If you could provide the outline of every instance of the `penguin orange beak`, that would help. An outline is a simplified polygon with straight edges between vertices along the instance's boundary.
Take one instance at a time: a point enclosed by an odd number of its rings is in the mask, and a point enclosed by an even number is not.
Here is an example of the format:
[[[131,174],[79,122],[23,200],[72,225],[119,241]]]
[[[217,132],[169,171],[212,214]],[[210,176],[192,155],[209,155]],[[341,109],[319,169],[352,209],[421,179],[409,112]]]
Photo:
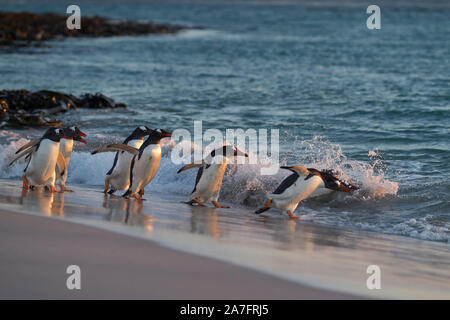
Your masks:
[[[87,144],[87,142],[81,137],[79,136],[74,139],[76,140],[83,143],[83,144]]]
[[[172,134],[170,133],[163,133],[163,136],[166,137],[172,137]]]
[[[339,188],[340,191],[349,192],[350,192],[352,191],[341,183],[338,188]]]
[[[359,190],[359,188],[353,185],[347,184],[345,184],[341,182],[339,185],[339,191],[350,192],[355,190]]]
[[[78,134],[83,137],[86,137],[86,134],[80,131],[79,132]]]

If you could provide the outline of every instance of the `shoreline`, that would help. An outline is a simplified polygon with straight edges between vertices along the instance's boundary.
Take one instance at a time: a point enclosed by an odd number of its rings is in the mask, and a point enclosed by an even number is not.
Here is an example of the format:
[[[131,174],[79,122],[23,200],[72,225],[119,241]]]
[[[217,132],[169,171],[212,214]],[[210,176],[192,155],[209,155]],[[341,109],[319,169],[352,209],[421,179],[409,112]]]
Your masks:
[[[93,37],[91,38],[105,37],[159,34],[157,35],[173,34],[189,28],[184,26],[167,23],[160,23],[117,20],[101,16],[83,16],[81,25],[79,29],[68,30],[66,22],[69,16],[53,12],[35,13],[37,12],[5,12],[0,10],[0,50],[4,47],[25,47],[45,43],[50,40],[58,40],[62,38],[81,37]]]
[[[9,212],[0,209],[0,242],[9,244],[1,246],[2,257],[0,283],[0,299],[204,299],[355,299],[360,297],[315,288],[290,282],[244,268],[160,246],[152,241],[148,241],[66,221]],[[81,270],[81,290],[69,290],[65,287],[67,275],[64,270],[71,264],[79,265]]]
[[[36,216],[46,216],[68,221],[83,226],[93,227],[99,230],[150,242],[169,249],[245,269],[294,284],[361,298],[382,299],[444,299],[450,297],[450,290],[445,262],[450,256],[447,246],[443,244],[397,236],[330,228],[323,226],[271,217],[255,217],[238,208],[219,210],[212,208],[193,208],[180,203],[176,197],[167,199],[151,193],[146,196],[147,201],[127,201],[120,197],[104,197],[100,191],[90,187],[71,186],[75,192],[55,195],[37,191],[20,196],[20,182],[9,180],[0,180],[0,212],[4,210]],[[382,270],[382,290],[370,290],[366,289],[367,265],[378,264]]]

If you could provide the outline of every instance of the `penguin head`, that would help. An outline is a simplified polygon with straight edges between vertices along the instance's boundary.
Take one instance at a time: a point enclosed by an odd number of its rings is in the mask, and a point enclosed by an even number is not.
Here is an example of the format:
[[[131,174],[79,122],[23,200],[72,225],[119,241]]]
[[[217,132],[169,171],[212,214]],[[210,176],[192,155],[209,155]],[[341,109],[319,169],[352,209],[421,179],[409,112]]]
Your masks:
[[[224,158],[236,160],[239,157],[247,157],[249,156],[245,153],[241,151],[234,146],[229,145],[225,145],[222,147],[214,150],[210,153],[210,157],[214,162],[216,157],[221,156]]]
[[[355,186],[349,184],[341,180],[336,177],[336,173],[332,170],[324,170],[320,171],[315,169],[309,168],[307,169],[312,172],[317,172],[317,174],[321,177],[324,182],[326,188],[336,191],[350,192],[353,190],[358,190],[359,188]]]
[[[132,140],[143,140],[145,136],[149,135],[154,131],[146,126],[140,126],[138,127],[137,127],[125,141],[125,143],[126,143]]]
[[[155,138],[159,138],[160,139],[168,137],[172,137],[172,134],[169,132],[163,129],[158,128],[153,130],[152,134]]]
[[[150,135],[149,136],[142,146],[141,148],[144,148],[149,145],[156,144],[160,144],[160,140],[167,137],[172,137],[172,134],[165,130],[161,129],[157,128],[159,129],[153,129],[155,130],[149,129],[152,132],[148,134]]]
[[[49,128],[44,134],[42,137],[42,139],[47,139],[51,140],[55,142],[60,142],[61,139],[71,139],[65,136],[65,134],[64,129],[60,128]]]
[[[71,126],[69,127],[63,128],[65,137],[72,139],[76,141],[83,142],[81,143],[87,144],[87,142],[82,138],[87,136],[76,126]]]

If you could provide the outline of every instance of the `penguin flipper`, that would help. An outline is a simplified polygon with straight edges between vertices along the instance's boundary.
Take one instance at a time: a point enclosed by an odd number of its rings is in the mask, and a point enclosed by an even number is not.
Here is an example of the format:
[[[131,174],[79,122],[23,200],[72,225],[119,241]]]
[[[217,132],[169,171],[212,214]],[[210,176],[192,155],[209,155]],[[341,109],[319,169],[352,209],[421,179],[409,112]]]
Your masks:
[[[65,160],[61,152],[59,152],[56,165],[56,173],[57,177],[60,177],[65,174],[64,173],[66,169],[66,165]]]
[[[109,152],[125,151],[130,153],[134,155],[138,155],[139,153],[139,149],[123,144],[111,144],[96,150],[90,153],[93,155],[100,153]]]
[[[177,171],[177,173],[179,173],[183,171],[195,168],[198,168],[203,166],[203,162],[199,163],[194,163],[196,162],[192,163],[191,163],[184,166]]]
[[[35,139],[37,140],[33,140],[29,142],[20,148],[14,153],[17,154],[24,150],[28,148],[33,147],[40,142],[41,139]]]
[[[298,174],[300,176],[307,176],[312,173],[313,174],[317,174],[311,170],[301,166],[282,166],[279,168],[284,169],[286,169]]]
[[[29,155],[37,149],[34,147],[30,147],[32,148],[27,149],[24,151],[18,154],[9,164],[10,167],[14,162],[15,162],[21,158],[25,156]]]

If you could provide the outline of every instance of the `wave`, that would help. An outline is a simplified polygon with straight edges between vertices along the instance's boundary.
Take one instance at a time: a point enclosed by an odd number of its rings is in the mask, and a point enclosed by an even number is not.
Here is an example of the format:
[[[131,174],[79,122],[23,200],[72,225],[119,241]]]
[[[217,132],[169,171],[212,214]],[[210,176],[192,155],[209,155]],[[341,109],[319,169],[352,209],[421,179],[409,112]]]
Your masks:
[[[316,137],[310,140],[301,140],[294,142],[293,151],[294,157],[290,157],[289,164],[296,164],[319,169],[333,169],[337,171],[342,179],[360,182],[360,189],[354,195],[362,199],[381,198],[387,195],[395,195],[398,191],[398,184],[385,178],[383,164],[376,151],[372,150],[368,153],[368,159],[374,160],[368,162],[349,160],[344,156],[340,147],[325,140],[321,137]],[[245,165],[232,165],[227,169],[223,183],[221,197],[225,201],[246,206],[260,205],[264,200],[265,194],[274,190],[277,186],[290,172],[285,170],[279,170],[277,174],[271,176],[261,175],[260,170],[263,164]],[[182,166],[172,163],[169,152],[176,146],[174,141],[162,143],[162,157],[160,167],[154,179],[147,187],[150,192],[161,193],[173,192],[179,194],[189,194],[193,188],[196,174],[196,170],[186,171],[180,174],[175,173]],[[88,152],[82,151],[76,151],[76,146],[69,165],[68,184],[103,185],[104,175],[112,166],[114,153],[104,153],[93,156]],[[21,177],[26,160],[22,159],[10,167],[8,165],[17,149],[29,141],[12,133],[7,144],[0,144],[0,178],[16,178]],[[280,161],[285,164],[289,161],[285,158]]]
[[[308,199],[301,208],[301,219],[337,226],[387,233],[399,234],[422,239],[440,241],[450,241],[450,224],[446,223],[435,226],[431,216],[413,218],[409,216],[399,220],[387,222],[382,219],[388,219],[377,211],[382,211],[384,206],[380,201],[388,203],[390,199],[396,198],[399,190],[399,184],[385,177],[386,167],[378,150],[369,150],[365,161],[347,159],[339,145],[331,143],[322,137],[305,140],[298,138],[292,143],[290,150],[281,161],[281,164],[300,165],[322,169],[333,168],[343,180],[358,181],[360,189],[350,194],[336,192],[333,196],[326,195],[316,199]],[[226,202],[252,210],[262,205],[265,201],[266,192],[272,192],[284,178],[291,173],[286,170],[280,170],[273,176],[260,175],[261,164],[253,165],[230,165],[225,174],[220,197],[221,201]],[[177,170],[182,166],[172,163],[170,156],[171,150],[176,146],[174,141],[162,143],[162,157],[159,169],[154,179],[146,188],[147,192],[164,195],[171,194],[188,196],[193,189],[197,170],[190,170],[177,174]],[[103,187],[104,175],[112,166],[114,153],[104,153],[93,156],[87,151],[77,151],[75,147],[69,166],[68,185],[77,184]],[[20,178],[26,163],[22,158],[12,166],[7,166],[17,148],[30,141],[11,132],[5,144],[0,144],[0,178]]]

